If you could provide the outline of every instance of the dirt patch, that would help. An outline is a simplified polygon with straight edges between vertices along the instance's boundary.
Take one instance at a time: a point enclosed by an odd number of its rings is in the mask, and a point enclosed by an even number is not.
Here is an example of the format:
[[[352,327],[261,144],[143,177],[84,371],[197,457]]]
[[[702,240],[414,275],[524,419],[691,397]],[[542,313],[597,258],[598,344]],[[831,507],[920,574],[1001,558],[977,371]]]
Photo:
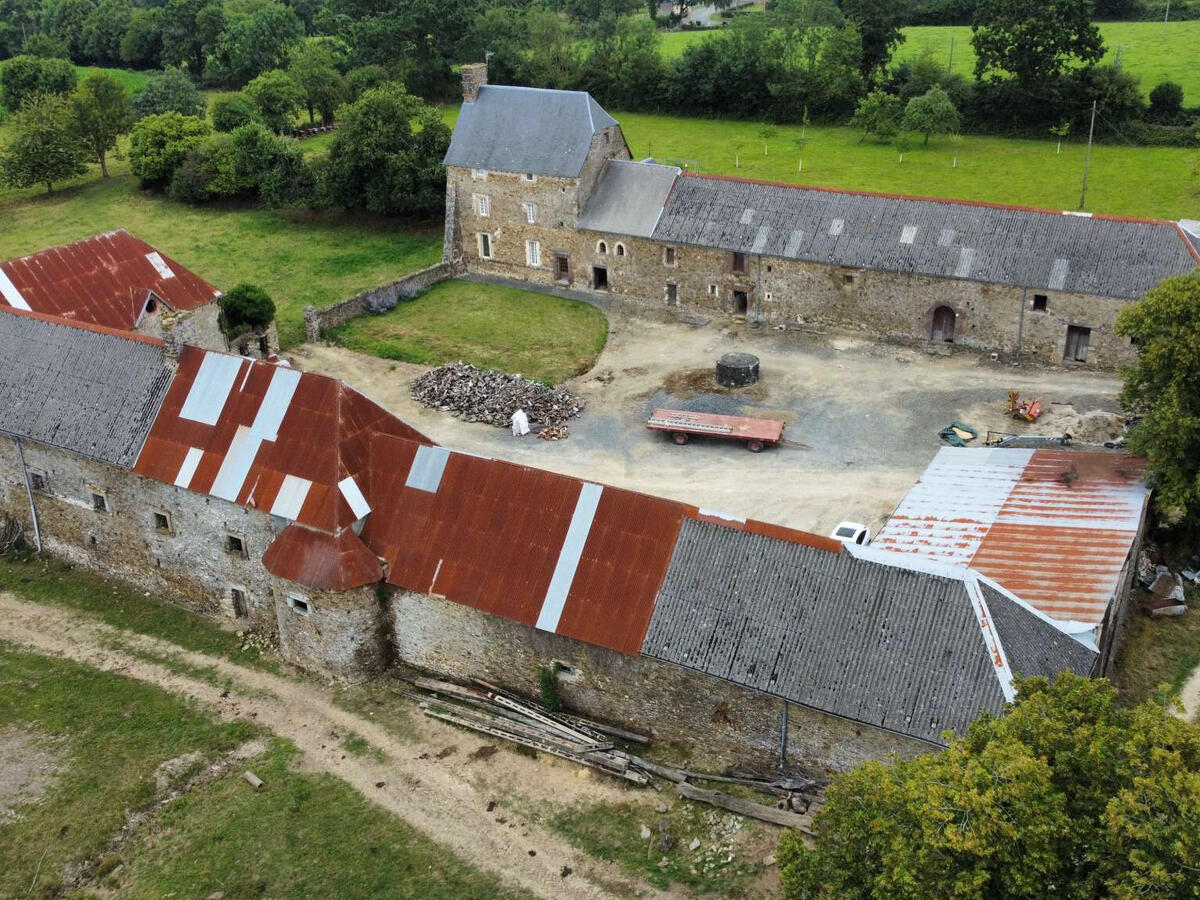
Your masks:
[[[20,807],[37,803],[55,781],[64,764],[53,748],[53,740],[13,726],[0,729],[0,824],[15,822],[21,818]]]
[[[748,402],[760,403],[766,400],[768,392],[762,382],[742,388],[729,388],[716,383],[714,370],[709,368],[694,368],[669,373],[662,381],[660,389],[668,394],[685,399],[691,399],[706,395],[716,395],[743,398]],[[655,391],[651,391],[646,397],[652,396]],[[638,374],[645,374],[644,369]]]
[[[476,761],[485,760],[490,758],[498,752],[498,748],[494,745],[485,744],[480,746],[467,757],[470,762]]]

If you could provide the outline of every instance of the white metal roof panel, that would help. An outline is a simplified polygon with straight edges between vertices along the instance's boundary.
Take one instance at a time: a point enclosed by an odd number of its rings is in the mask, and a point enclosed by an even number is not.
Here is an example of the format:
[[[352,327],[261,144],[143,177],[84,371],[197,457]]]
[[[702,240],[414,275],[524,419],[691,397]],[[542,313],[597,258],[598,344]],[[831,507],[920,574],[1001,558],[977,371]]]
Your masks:
[[[361,519],[371,512],[371,508],[352,475],[347,477],[338,482],[338,487],[342,495],[350,506],[352,511],[357,519]]]
[[[273,515],[295,521],[299,516],[312,484],[310,480],[288,474],[284,479],[270,511]]]
[[[240,357],[210,351],[205,356],[181,409],[180,417],[210,425],[217,423],[244,360]]]
[[[4,271],[0,268],[0,294],[12,307],[30,312],[31,307],[12,282]]]

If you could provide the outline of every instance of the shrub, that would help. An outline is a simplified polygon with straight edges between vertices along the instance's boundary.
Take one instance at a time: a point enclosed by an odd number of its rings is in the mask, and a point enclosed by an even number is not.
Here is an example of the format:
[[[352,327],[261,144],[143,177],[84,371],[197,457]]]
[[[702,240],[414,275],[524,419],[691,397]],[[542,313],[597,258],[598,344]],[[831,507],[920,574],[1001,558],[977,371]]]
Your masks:
[[[180,69],[170,68],[150,76],[143,88],[136,93],[133,100],[134,120],[149,116],[172,112],[189,117],[204,118],[206,111],[206,102],[189,76]]]
[[[273,300],[261,287],[248,283],[239,283],[221,298],[219,302],[223,329],[228,337],[233,338],[250,330],[267,326],[275,317],[276,308]]]
[[[212,131],[208,123],[196,117],[181,115],[178,111],[144,117],[132,129],[129,155],[132,173],[145,184],[161,186],[168,184],[178,168],[182,165],[189,152],[202,144]]]
[[[263,122],[275,132],[282,133],[291,129],[303,98],[303,93],[292,77],[282,70],[273,70],[259,75],[246,86],[245,92],[256,104]]]
[[[1149,120],[1166,124],[1176,124],[1182,112],[1184,95],[1182,87],[1176,83],[1169,81],[1164,81],[1154,87],[1151,91],[1149,96],[1150,104],[1147,116]]]
[[[384,84],[390,80],[389,72],[381,65],[367,65],[350,70],[346,76],[346,85],[351,100],[356,100],[366,91]]]
[[[257,107],[253,101],[243,93],[238,93],[219,97],[213,102],[211,119],[214,129],[219,132],[229,133],[244,125],[261,122],[261,118]]]
[[[40,94],[67,95],[76,87],[76,71],[69,61],[56,58],[44,58],[26,55],[16,57],[6,62],[0,72],[0,101],[10,112],[16,112],[30,97]]]
[[[542,706],[548,712],[557,712],[563,708],[557,675],[552,667],[540,667],[539,672],[539,680]]]

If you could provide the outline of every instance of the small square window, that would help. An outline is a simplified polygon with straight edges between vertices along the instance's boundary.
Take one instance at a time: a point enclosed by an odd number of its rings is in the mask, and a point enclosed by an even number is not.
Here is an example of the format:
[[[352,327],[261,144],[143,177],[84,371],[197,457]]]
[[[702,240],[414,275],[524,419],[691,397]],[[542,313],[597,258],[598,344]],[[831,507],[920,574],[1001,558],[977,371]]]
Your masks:
[[[95,511],[104,512],[108,512],[108,503],[105,495],[103,494],[93,492],[91,496],[93,508]]]
[[[245,546],[243,538],[238,535],[226,535],[226,549],[229,553],[241,556],[245,556]]]
[[[527,183],[535,183],[537,179],[535,174],[531,173],[526,173],[522,175],[522,180]]]
[[[579,679],[580,675],[580,671],[576,666],[570,665],[560,661],[555,661],[553,666],[555,674],[559,679],[567,681],[574,681]]]
[[[708,289],[709,295],[714,297],[718,295],[718,284],[709,284]]]
[[[1032,302],[1032,309],[1035,311],[1046,311],[1048,308],[1048,299],[1047,295],[1041,294],[1034,294]]]
[[[35,472],[30,472],[30,485],[33,491],[46,492],[46,478],[43,474]]]
[[[307,600],[295,595],[288,595],[287,600],[287,605],[296,612],[307,617],[311,612],[310,606]]]
[[[855,275],[848,273],[842,275],[842,280],[844,285],[853,285],[855,281]]]
[[[160,533],[171,533],[171,525],[170,516],[166,512],[156,511],[153,515],[154,529]]]

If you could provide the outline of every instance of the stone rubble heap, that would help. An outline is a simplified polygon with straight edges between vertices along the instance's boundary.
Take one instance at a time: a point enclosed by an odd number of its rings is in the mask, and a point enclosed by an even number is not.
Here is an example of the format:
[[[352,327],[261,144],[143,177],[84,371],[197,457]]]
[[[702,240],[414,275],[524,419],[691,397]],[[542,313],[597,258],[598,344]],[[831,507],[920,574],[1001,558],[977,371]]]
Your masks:
[[[432,370],[416,379],[411,386],[411,397],[424,405],[451,413],[467,422],[482,422],[499,427],[510,428],[512,415],[519,409],[524,410],[535,429],[558,429],[570,419],[583,413],[585,402],[561,386],[553,387],[519,376],[492,370],[482,370],[468,364],[456,362]],[[561,428],[562,436],[566,437],[566,428]]]

